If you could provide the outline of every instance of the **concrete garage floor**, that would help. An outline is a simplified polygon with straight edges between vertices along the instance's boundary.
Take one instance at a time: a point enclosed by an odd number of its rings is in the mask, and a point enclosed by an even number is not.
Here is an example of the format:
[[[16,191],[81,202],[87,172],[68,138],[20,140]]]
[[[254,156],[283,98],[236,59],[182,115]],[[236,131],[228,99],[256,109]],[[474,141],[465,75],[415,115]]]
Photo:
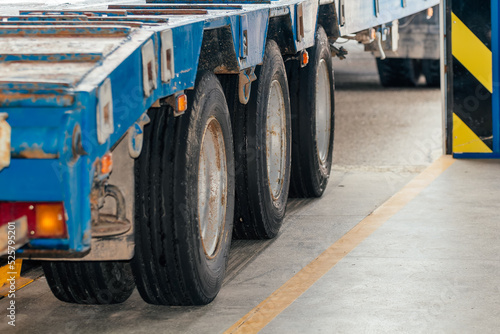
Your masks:
[[[499,182],[493,182],[500,171],[500,163],[493,161],[460,161],[455,163],[413,200],[357,247],[282,313],[263,329],[262,333],[379,333],[383,332],[398,333],[497,333],[500,326],[500,292],[498,282],[500,266],[500,237],[496,212]]]
[[[238,241],[233,243],[228,274],[221,293],[213,303],[204,307],[162,307],[145,304],[136,291],[125,304],[110,306],[81,306],[62,303],[53,297],[43,277],[17,292],[16,304],[18,308],[16,329],[9,327],[5,318],[0,321],[0,332],[39,333],[223,333],[262,302],[260,309],[253,311],[251,318],[239,323],[241,332],[253,332],[262,327],[262,333],[376,333],[397,332],[422,333],[497,332],[500,327],[500,292],[498,282],[500,263],[500,234],[495,210],[500,190],[500,161],[454,161],[441,158],[415,181],[410,181],[441,155],[441,114],[439,90],[420,87],[413,89],[384,89],[379,86],[374,61],[369,54],[360,53],[358,45],[349,45],[353,53],[344,63],[336,61],[337,109],[335,164],[329,186],[323,198],[314,200],[291,200],[287,217],[279,237],[271,241]],[[0,299],[0,309],[5,310],[9,301]]]

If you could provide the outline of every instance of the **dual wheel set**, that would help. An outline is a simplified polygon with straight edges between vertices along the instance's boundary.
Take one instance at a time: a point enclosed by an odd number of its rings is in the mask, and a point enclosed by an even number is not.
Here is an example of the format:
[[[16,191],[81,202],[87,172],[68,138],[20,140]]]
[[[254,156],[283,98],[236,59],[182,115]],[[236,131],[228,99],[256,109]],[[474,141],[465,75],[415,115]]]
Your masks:
[[[194,90],[188,93],[190,104],[185,114],[177,118],[167,107],[149,109],[151,123],[146,126],[143,151],[135,163],[135,257],[129,262],[44,262],[43,267],[50,287],[56,297],[67,302],[91,304],[107,304],[123,302],[130,296],[135,286],[144,300],[150,304],[171,305],[202,305],[211,302],[220,290],[224,277],[232,238],[249,239],[269,239],[277,235],[283,221],[288,197],[318,197],[322,195],[328,182],[332,160],[334,120],[334,81],[330,49],[325,31],[319,26],[315,44],[309,51],[310,63],[302,69],[296,59],[284,61],[277,43],[271,39],[267,43],[263,64],[256,69],[257,81],[253,82],[250,100],[246,106],[240,103],[238,97],[238,77],[234,75],[217,76],[209,72],[199,72]]]

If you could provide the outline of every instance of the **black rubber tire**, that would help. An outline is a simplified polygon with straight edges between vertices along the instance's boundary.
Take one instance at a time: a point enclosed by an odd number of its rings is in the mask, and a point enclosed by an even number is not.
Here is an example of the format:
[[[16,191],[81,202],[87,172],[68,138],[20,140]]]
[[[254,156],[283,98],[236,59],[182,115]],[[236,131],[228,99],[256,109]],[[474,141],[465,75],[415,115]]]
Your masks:
[[[187,92],[189,104],[186,114],[175,118],[170,107],[151,109],[149,113],[152,122],[145,129],[143,150],[135,165],[135,185],[136,189],[135,216],[136,238],[135,255],[132,261],[132,266],[139,293],[146,302],[159,305],[204,305],[210,303],[217,295],[224,279],[231,239],[234,209],[234,159],[231,122],[226,102],[220,83],[215,75],[207,72],[198,73],[195,90]],[[221,231],[218,247],[214,256],[210,258],[206,256],[200,235],[198,207],[198,178],[202,140],[205,129],[210,118],[215,118],[221,127],[225,146],[227,174],[227,182],[225,224]]]
[[[271,239],[277,235],[284,219],[289,190],[291,159],[291,117],[288,84],[284,63],[278,46],[274,40],[268,40],[262,65],[257,67],[255,72],[258,79],[252,83],[250,99],[247,105],[240,104],[238,97],[238,76],[222,76],[233,123],[233,130],[235,145],[236,169],[236,194],[235,217],[233,236],[236,239]],[[273,199],[268,185],[266,135],[267,107],[272,80],[277,80],[282,87],[286,116],[286,147],[285,172],[281,193],[278,198]]]
[[[417,85],[422,72],[421,65],[421,61],[417,59],[403,58],[388,58],[384,60],[377,58],[377,66],[381,84],[385,87],[413,87]]]
[[[82,304],[112,304],[121,303],[127,300],[132,293],[135,287],[134,280],[130,266],[128,262],[122,262],[112,261],[106,262],[42,262],[42,267],[49,286],[55,297],[64,302]]]
[[[327,186],[331,170],[333,153],[334,129],[334,74],[328,39],[326,33],[320,25],[316,33],[315,45],[308,50],[310,61],[306,67],[300,68],[298,61],[287,61],[287,69],[290,88],[290,95],[292,110],[292,165],[290,189],[290,197],[321,197]],[[319,157],[316,132],[316,94],[318,83],[317,79],[321,61],[324,61],[328,69],[330,86],[331,117],[329,145],[325,161],[321,162]]]
[[[426,81],[426,85],[429,87],[440,87],[440,61],[438,58],[437,60],[431,59],[426,59],[422,60],[422,71],[425,77]]]

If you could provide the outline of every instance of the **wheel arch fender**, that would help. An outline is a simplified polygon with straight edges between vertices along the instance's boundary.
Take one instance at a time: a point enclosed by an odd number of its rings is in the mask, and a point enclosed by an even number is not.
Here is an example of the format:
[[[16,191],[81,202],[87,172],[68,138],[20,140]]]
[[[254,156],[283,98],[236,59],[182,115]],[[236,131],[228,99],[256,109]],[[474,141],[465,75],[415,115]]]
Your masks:
[[[340,26],[339,13],[337,9],[338,7],[336,3],[339,1],[335,1],[328,4],[320,4],[318,14],[318,25],[320,25],[324,28],[329,40],[335,40],[340,37]]]

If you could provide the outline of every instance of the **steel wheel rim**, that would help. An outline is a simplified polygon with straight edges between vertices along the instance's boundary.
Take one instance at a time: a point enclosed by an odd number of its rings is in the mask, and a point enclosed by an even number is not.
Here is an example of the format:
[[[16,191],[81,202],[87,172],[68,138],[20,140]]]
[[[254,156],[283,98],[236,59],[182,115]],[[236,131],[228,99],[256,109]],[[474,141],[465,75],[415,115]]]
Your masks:
[[[199,159],[198,188],[198,215],[200,235],[206,257],[212,258],[216,255],[221,238],[224,229],[225,221],[227,190],[227,165],[223,132],[219,122],[212,116],[206,124],[202,140]]]
[[[317,76],[316,77],[316,108],[315,112],[316,126],[316,139],[318,159],[321,165],[325,166],[327,162],[330,145],[331,127],[331,106],[330,85],[330,81],[328,67],[325,60],[321,59],[319,63]]]
[[[275,201],[280,196],[283,187],[285,171],[286,147],[286,116],[285,105],[282,87],[277,80],[272,80],[267,108],[266,131],[266,145],[267,167],[267,172],[269,188],[272,197]]]

